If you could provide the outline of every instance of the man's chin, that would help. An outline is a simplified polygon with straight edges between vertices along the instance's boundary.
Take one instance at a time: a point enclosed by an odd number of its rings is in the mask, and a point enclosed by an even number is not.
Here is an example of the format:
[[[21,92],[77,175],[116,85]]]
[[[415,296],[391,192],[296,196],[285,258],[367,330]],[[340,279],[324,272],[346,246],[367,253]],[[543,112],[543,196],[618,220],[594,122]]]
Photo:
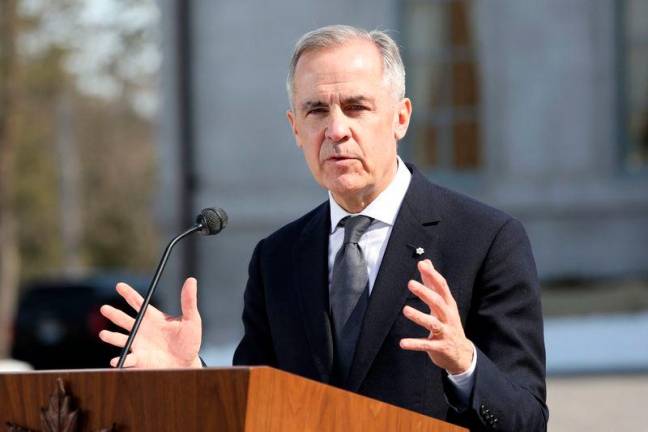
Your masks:
[[[362,177],[355,175],[357,176],[345,176],[339,177],[334,181],[329,183],[325,186],[332,194],[338,204],[342,205],[348,211],[353,213],[352,209],[347,208],[343,205],[358,201],[358,199],[362,200],[361,197],[365,196],[368,188],[367,182]]]
[[[354,173],[349,173],[338,176],[330,181],[327,182],[327,189],[335,194],[346,195],[356,194],[365,189],[367,185],[362,176]]]

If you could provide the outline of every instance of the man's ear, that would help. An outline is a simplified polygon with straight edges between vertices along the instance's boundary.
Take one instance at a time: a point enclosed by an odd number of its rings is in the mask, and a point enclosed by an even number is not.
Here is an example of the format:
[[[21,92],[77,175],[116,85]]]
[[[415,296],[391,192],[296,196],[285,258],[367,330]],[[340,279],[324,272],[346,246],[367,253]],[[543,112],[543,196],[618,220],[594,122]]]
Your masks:
[[[296,123],[296,119],[295,115],[291,109],[289,109],[286,113],[287,118],[291,128],[291,130],[295,138],[297,146],[301,148],[299,137],[299,135]]]
[[[397,141],[402,139],[405,135],[407,131],[411,117],[412,111],[412,106],[411,102],[409,98],[404,98],[398,103],[398,107],[395,115],[394,136]]]

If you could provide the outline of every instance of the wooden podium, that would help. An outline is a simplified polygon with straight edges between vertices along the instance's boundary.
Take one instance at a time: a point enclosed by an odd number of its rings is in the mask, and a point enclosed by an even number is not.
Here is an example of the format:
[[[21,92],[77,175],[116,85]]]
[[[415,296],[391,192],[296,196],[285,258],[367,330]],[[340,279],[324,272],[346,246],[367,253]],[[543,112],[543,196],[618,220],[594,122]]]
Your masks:
[[[0,374],[0,431],[76,432],[95,431],[135,432],[154,431],[283,431],[419,431],[450,432],[467,430],[442,421],[268,367],[167,370],[119,370],[56,371]],[[76,423],[65,429],[64,422]],[[50,423],[43,426],[41,416]]]

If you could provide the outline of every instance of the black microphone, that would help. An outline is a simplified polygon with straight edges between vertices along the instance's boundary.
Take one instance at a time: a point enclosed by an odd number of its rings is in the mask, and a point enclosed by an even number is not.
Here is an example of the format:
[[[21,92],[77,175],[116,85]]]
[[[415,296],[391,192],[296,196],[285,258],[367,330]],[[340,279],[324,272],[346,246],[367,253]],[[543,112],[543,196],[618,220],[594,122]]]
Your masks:
[[[123,368],[126,357],[131,347],[147,308],[154,293],[163,270],[170,255],[172,248],[181,240],[194,232],[198,232],[204,235],[215,235],[222,231],[226,226],[228,222],[228,217],[225,211],[220,208],[204,208],[196,218],[196,224],[189,229],[172,239],[166,247],[147,292],[125,345],[120,356],[117,368]]]

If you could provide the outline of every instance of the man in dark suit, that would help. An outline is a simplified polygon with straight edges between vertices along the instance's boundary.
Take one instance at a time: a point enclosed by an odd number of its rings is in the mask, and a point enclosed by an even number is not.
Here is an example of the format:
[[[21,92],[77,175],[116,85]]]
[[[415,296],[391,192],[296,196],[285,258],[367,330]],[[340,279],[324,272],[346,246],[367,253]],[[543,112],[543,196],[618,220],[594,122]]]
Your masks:
[[[291,103],[288,118],[296,140],[316,181],[330,192],[328,201],[258,243],[250,264],[243,316],[245,334],[234,355],[234,365],[269,365],[478,430],[536,431],[546,429],[544,350],[539,288],[530,246],[521,224],[506,214],[428,182],[413,166],[406,166],[397,155],[397,142],[405,135],[411,114],[411,101],[405,97],[404,70],[396,45],[385,33],[332,25],[307,34],[296,45],[289,73],[288,88]],[[196,280],[188,279],[182,293],[183,317],[172,323],[154,308],[145,322],[127,363],[132,366],[199,366],[200,320],[196,307]],[[128,331],[133,319],[110,307],[101,312]],[[126,285],[117,288],[136,310],[142,300]],[[102,331],[101,339],[122,347],[126,336]]]

